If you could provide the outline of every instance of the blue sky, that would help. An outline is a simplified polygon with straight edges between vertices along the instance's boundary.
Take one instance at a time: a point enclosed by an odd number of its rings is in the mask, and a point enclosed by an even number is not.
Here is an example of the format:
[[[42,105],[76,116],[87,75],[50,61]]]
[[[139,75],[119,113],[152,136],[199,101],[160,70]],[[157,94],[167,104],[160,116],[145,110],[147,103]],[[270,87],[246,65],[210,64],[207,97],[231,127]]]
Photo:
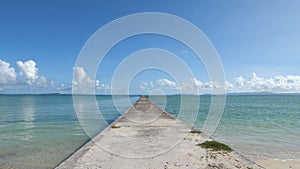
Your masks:
[[[70,92],[70,84],[72,84],[73,72],[77,57],[82,47],[92,34],[106,24],[120,17],[139,12],[160,12],[172,14],[185,19],[192,23],[205,33],[215,47],[223,64],[228,83],[227,87],[229,92],[258,91],[285,92],[298,92],[300,88],[300,47],[300,1],[294,0],[284,1],[280,0],[208,1],[134,1],[92,1],[64,0],[56,1],[44,0],[10,1],[0,1],[0,76],[0,93],[25,93]],[[106,93],[113,87],[110,85],[113,72],[120,61],[133,52],[146,48],[161,48],[172,52],[185,61],[195,74],[195,79],[174,85],[174,79],[165,73],[152,70],[145,71],[133,79],[130,90],[139,93],[148,93],[157,88],[162,89],[167,93],[176,93],[179,87],[194,86],[206,92],[212,84],[209,79],[202,64],[192,52],[182,44],[166,37],[151,35],[131,37],[112,49],[107,55],[102,66],[100,65],[96,79],[99,93]],[[191,89],[188,93],[194,93]]]

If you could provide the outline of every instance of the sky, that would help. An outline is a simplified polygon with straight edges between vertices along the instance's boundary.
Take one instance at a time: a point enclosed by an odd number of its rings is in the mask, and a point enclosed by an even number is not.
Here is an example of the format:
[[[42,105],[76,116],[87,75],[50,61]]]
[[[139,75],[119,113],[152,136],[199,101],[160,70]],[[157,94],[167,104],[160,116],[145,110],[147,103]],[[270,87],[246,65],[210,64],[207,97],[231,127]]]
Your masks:
[[[300,89],[300,9],[300,1],[294,0],[285,1],[281,0],[245,0],[241,1],[235,0],[220,1],[212,0],[176,1],[171,0],[161,1],[157,0],[141,1],[116,0],[108,1],[100,0],[96,1],[62,0],[58,1],[48,0],[1,0],[0,5],[0,93],[70,93],[73,85],[73,90],[88,86],[94,87],[98,94],[109,94],[113,89],[122,94],[127,90],[133,94],[166,93],[164,94],[187,93],[195,94],[197,90],[201,93],[207,93],[219,86],[211,80],[204,65],[194,52],[184,44],[169,37],[152,34],[137,35],[124,40],[116,45],[107,53],[99,66],[95,79],[87,72],[86,68],[76,65],[77,59],[88,39],[99,29],[109,23],[121,17],[135,13],[148,12],[158,12],[171,14],[189,21],[204,33],[216,50],[223,66],[226,82],[224,86],[227,92],[258,92],[299,93]],[[136,51],[150,48],[158,48],[171,52],[180,58],[192,72],[194,76],[184,81],[168,72],[156,69],[145,69],[132,77],[123,76],[130,79],[129,89],[127,86],[112,86],[114,72],[123,61]],[[125,30],[130,28],[121,27]]]

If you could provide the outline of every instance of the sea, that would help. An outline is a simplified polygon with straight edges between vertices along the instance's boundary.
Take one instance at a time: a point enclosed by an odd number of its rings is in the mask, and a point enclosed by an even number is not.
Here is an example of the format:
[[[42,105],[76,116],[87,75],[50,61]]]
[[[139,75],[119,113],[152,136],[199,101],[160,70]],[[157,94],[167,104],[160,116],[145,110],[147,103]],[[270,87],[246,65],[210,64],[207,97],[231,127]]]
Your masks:
[[[139,97],[135,95],[129,96],[119,96],[101,95],[97,96],[81,95],[43,94],[41,95],[0,95],[0,168],[22,168],[26,169],[37,168],[53,168],[59,164],[87,142],[95,135],[100,132],[126,111]],[[274,159],[282,160],[295,159],[300,159],[300,95],[286,95],[282,94],[278,95],[269,94],[267,95],[230,95],[224,96],[226,99],[224,106],[224,111],[220,112],[220,120],[211,136],[215,140],[220,141],[228,145],[251,160]],[[176,117],[201,130],[210,114],[210,109],[215,106],[212,102],[213,98],[220,96],[206,95],[201,96],[185,95],[184,97],[180,95],[170,95],[168,96],[161,96],[149,97],[152,101]],[[193,107],[196,105],[197,110],[196,114],[188,112],[192,110],[186,107]],[[181,101],[185,98],[184,102]]]

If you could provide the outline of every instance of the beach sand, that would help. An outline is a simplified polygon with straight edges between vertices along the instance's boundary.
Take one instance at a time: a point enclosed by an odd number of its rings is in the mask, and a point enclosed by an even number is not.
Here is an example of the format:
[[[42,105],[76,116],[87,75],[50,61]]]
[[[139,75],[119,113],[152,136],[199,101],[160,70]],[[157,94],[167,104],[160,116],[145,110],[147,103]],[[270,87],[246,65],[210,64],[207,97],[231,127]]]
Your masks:
[[[169,169],[173,168],[192,169],[232,169],[236,168],[243,169],[259,169],[263,168],[235,152],[217,151],[201,148],[198,144],[211,139],[201,133],[191,133],[191,127],[185,123],[175,118],[155,105],[145,98],[140,98],[129,110],[89,142],[57,167],[58,169],[67,168],[108,168],[113,169],[128,168],[150,169],[159,168]]]
[[[296,160],[266,160],[258,161],[257,163],[262,166],[266,168],[267,169],[300,169],[300,159]]]

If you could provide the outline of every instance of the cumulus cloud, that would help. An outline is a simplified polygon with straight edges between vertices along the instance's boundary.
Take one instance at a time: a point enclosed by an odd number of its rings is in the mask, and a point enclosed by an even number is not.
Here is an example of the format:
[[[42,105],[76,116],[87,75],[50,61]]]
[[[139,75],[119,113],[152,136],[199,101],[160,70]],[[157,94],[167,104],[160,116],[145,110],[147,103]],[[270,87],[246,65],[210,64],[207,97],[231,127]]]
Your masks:
[[[49,86],[48,85],[47,79],[43,76],[41,76],[38,81],[38,83],[37,81],[38,85],[45,87]]]
[[[212,93],[224,93],[224,89],[232,87],[232,84],[228,82],[223,83],[210,81],[208,82],[203,82],[195,78],[193,78],[189,80],[190,81],[180,83],[179,88],[180,89],[182,93],[189,94],[193,94]]]
[[[35,83],[39,76],[38,75],[38,67],[37,69],[36,64],[33,60],[29,60],[25,62],[19,61],[16,62],[18,67],[20,70],[20,75],[23,76],[24,76],[25,80],[26,83],[30,85],[33,85]]]
[[[174,82],[174,81],[162,78],[151,82],[143,82],[140,86],[136,86],[137,90],[136,92],[145,93],[150,93],[155,90],[160,89],[165,93],[172,94],[176,93],[193,94],[211,93],[216,90],[225,88],[227,93],[246,92],[263,92],[286,93],[300,93],[300,76],[290,75],[285,76],[281,75],[266,78],[258,75],[256,73],[252,73],[249,77],[242,76],[236,77],[234,81],[230,82],[221,83],[209,81],[207,82],[200,81],[199,79],[193,78],[183,82]],[[33,91],[40,91],[40,89],[45,89],[44,91],[48,90],[52,92],[61,91],[70,92],[72,87],[76,90],[81,92],[88,93],[96,89],[96,93],[105,93],[109,94],[111,87],[111,85],[101,84],[99,80],[95,80],[90,77],[84,69],[83,67],[73,67],[74,77],[73,81],[65,84],[61,83],[55,84],[57,83],[53,80],[48,81],[46,77],[39,74],[39,70],[35,61],[31,60],[25,61],[17,61],[16,64],[18,69],[16,69],[9,63],[0,59],[0,91],[9,91],[22,89],[22,91],[27,91],[27,89],[37,89]]]
[[[90,76],[88,76],[83,67],[73,67],[74,75],[72,83],[73,90],[76,92],[84,93],[88,92],[92,92],[93,89],[96,82],[92,80]]]
[[[155,81],[155,83],[149,82],[143,82],[139,87],[139,89],[143,92],[147,93],[151,93],[151,91],[159,89],[164,91],[166,93],[174,93],[193,94],[214,93],[225,93],[224,89],[230,89],[234,87],[235,86],[231,83],[227,82],[223,83],[213,82],[212,81],[208,82],[203,82],[195,78],[193,78],[188,81],[180,82],[177,84],[176,82],[168,80],[169,79],[160,79]]]
[[[293,75],[284,76],[280,75],[269,78],[267,78],[261,77],[254,73],[252,73],[252,74],[249,78],[245,78],[241,76],[237,78],[236,79],[234,89],[235,92],[263,92],[261,91],[280,93],[296,93],[300,92],[300,76],[291,76]]]
[[[15,68],[11,67],[11,64],[0,59],[0,91],[9,91],[18,90],[29,91],[27,90],[33,91],[36,89],[40,89],[40,86],[44,88],[48,87],[48,83],[46,77],[42,76],[39,77],[38,72],[38,70],[36,62],[32,60],[24,61],[26,62],[18,61],[17,60],[16,64],[19,69],[18,74],[15,70]]]
[[[154,89],[154,85],[153,82],[143,82],[142,84],[138,86],[138,89],[143,93],[149,93]]]
[[[227,81],[222,83],[209,81],[210,82],[203,82],[195,78],[191,79],[188,81],[176,83],[167,79],[160,79],[156,81],[156,87],[163,87],[165,91],[166,87],[170,91],[175,92],[179,92],[187,94],[191,94],[216,93],[223,93],[224,91],[228,93],[247,92],[262,92],[285,93],[300,93],[300,76],[291,76],[293,75],[284,76],[280,75],[269,78],[265,78],[260,76],[253,72],[248,78],[241,76],[237,77],[233,83]],[[149,87],[151,82],[143,83],[138,87],[143,91],[149,91],[153,90],[153,85],[152,88]]]
[[[174,87],[178,86],[177,85],[176,83],[167,79],[160,79],[156,81],[157,84],[161,86]]]
[[[244,77],[240,76],[236,78],[236,84],[239,86],[243,87],[244,85],[245,80]]]
[[[74,85],[81,86],[87,86],[94,85],[95,83],[86,73],[83,67],[74,67],[73,69],[74,73],[74,77],[73,81]]]
[[[180,84],[181,90],[185,93],[195,93],[197,88],[201,93],[211,92],[213,88],[214,89],[225,89],[226,93],[234,92],[232,93],[241,92],[262,92],[285,93],[300,93],[300,76],[290,76],[292,75],[284,76],[279,75],[270,78],[266,78],[259,76],[255,73],[252,73],[248,78],[241,76],[237,77],[233,83],[226,81],[225,83],[209,82],[202,82],[196,79],[191,79],[190,82],[184,82]]]
[[[154,86],[152,82],[143,82],[141,86],[146,87],[153,88]]]
[[[14,83],[16,80],[17,75],[14,68],[10,67],[10,63],[4,61],[0,59],[0,84],[7,84]]]
[[[89,76],[87,74],[84,68],[82,67],[78,67],[78,66],[73,68],[74,74],[73,83],[72,81],[73,86],[73,90],[79,92],[87,93],[92,92],[92,89],[97,88],[95,89],[102,90],[106,90],[110,89],[109,85],[101,84],[99,80],[94,80]]]
[[[53,80],[50,81],[50,86],[53,87],[55,87],[55,81]]]

